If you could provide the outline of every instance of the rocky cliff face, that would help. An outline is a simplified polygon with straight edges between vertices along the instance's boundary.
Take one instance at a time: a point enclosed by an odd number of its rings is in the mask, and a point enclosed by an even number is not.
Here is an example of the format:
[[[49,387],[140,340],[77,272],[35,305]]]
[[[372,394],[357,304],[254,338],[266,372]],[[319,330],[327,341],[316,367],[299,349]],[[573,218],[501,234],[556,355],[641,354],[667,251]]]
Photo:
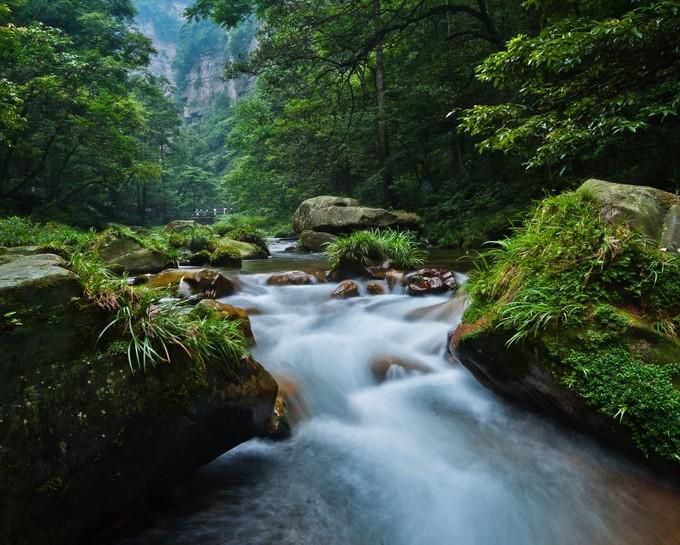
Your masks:
[[[200,117],[218,101],[225,98],[230,102],[234,102],[249,90],[253,82],[251,78],[242,77],[229,80],[223,79],[224,68],[226,64],[253,49],[256,45],[254,34],[256,25],[250,21],[229,32],[208,22],[188,23],[183,19],[183,12],[191,2],[187,0],[134,0],[139,13],[136,20],[140,30],[151,38],[158,53],[153,57],[150,68],[153,74],[165,77],[176,87],[178,101],[184,109],[184,118],[188,121]]]

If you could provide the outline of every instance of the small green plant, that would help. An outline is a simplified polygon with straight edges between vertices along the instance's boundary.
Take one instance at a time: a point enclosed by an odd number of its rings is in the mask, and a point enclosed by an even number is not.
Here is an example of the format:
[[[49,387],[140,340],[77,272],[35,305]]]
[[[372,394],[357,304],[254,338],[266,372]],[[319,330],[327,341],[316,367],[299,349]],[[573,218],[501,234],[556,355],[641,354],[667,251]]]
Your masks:
[[[367,266],[376,265],[388,261],[392,263],[394,267],[402,269],[412,269],[423,265],[425,260],[425,253],[418,243],[414,234],[407,231],[397,231],[389,230],[370,230],[358,231],[346,236],[342,236],[328,244],[324,252],[329,262],[330,267],[333,272],[343,271],[359,273]]]
[[[120,336],[128,342],[126,352],[130,369],[134,372],[138,370],[144,371],[150,366],[171,362],[173,353],[178,350],[201,365],[205,365],[207,360],[212,357],[224,358],[229,361],[237,360],[247,353],[248,343],[241,332],[238,323],[191,312],[182,302],[159,303],[158,293],[153,290],[138,289],[130,292],[130,296],[118,309],[113,320],[103,329],[99,336],[100,341],[109,334],[113,334],[115,343]]]

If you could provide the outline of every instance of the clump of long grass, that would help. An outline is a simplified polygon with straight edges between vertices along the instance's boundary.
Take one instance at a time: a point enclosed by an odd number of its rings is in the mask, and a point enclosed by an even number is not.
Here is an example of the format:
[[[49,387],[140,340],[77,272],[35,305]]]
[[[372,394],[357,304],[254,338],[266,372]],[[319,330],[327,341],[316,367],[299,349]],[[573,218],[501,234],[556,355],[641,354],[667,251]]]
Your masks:
[[[425,254],[413,233],[408,231],[374,230],[358,231],[346,236],[342,236],[327,245],[324,251],[332,271],[346,270],[359,271],[365,267],[382,263],[388,261],[392,263],[394,267],[402,269],[412,269],[423,265],[425,261]]]
[[[129,291],[129,297],[121,303],[114,317],[102,331],[99,336],[99,341],[108,335],[127,341],[127,359],[132,372],[171,362],[174,354],[178,351],[204,367],[210,359],[217,359],[230,362],[238,361],[248,350],[248,341],[243,335],[237,322],[225,320],[203,313],[191,312],[184,303],[176,301],[159,302],[157,292],[145,289],[138,289]]]

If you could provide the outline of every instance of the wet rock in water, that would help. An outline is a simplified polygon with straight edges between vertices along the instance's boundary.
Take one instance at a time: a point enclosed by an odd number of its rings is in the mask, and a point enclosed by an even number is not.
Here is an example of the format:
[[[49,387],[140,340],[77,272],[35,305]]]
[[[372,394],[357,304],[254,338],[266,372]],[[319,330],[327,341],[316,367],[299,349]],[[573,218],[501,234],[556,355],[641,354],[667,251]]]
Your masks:
[[[267,259],[270,255],[266,246],[261,246],[254,243],[236,240],[224,237],[218,241],[217,251],[221,251],[224,253],[232,253],[244,260],[263,259]]]
[[[300,243],[302,247],[308,250],[318,252],[323,251],[328,244],[338,239],[336,236],[329,233],[314,231],[303,231],[300,236]]]
[[[290,425],[294,425],[304,419],[310,414],[302,395],[299,385],[293,380],[287,377],[279,376],[274,376],[278,386],[278,398],[282,401],[285,411],[286,417]]]
[[[218,314],[223,320],[239,322],[239,328],[241,332],[247,339],[254,340],[254,336],[252,330],[250,321],[247,310],[242,308],[236,307],[210,299],[204,299],[199,302],[196,308],[200,311],[208,309]]]
[[[364,271],[368,278],[379,280],[384,280],[390,272],[394,271],[396,266],[391,262],[387,261],[379,265],[371,266],[365,268]]]
[[[288,413],[287,402],[282,394],[277,395],[273,413],[266,425],[266,433],[269,438],[275,440],[282,440],[291,436],[292,428]]]
[[[426,295],[443,293],[448,291],[457,289],[457,283],[452,272],[448,270],[440,268],[426,268],[409,274],[403,279],[407,287],[407,293],[410,295]]]
[[[215,270],[209,269],[192,270],[178,269],[169,269],[150,277],[146,283],[149,287],[156,288],[170,288],[177,289],[179,294],[186,297],[200,295],[210,298],[218,298],[228,296],[234,294],[238,287],[236,282]]]
[[[392,270],[385,273],[385,280],[390,290],[393,291],[398,286],[403,284],[405,275],[402,271]]]
[[[391,378],[397,378],[401,374],[420,373],[425,374],[433,371],[431,367],[421,362],[413,360],[408,360],[399,356],[385,355],[376,358],[370,362],[370,370],[375,379],[379,382],[383,382]]]
[[[166,229],[178,232],[189,230],[193,228],[198,226],[197,222],[193,220],[175,220],[170,222],[166,225]]]
[[[313,284],[313,276],[302,271],[288,271],[290,272],[279,273],[272,276],[267,280],[267,285],[280,286],[294,285],[296,286]]]
[[[369,295],[382,295],[386,294],[386,289],[385,285],[377,281],[367,282],[366,288]]]
[[[347,298],[356,297],[360,295],[359,290],[357,283],[351,280],[346,280],[341,282],[333,293],[333,297],[338,298]]]

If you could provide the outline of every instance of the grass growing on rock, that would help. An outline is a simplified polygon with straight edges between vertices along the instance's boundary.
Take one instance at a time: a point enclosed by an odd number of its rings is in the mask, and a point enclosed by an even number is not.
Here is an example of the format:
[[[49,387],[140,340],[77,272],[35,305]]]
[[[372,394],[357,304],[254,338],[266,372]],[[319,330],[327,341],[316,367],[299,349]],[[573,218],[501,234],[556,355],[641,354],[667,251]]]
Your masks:
[[[413,269],[423,265],[425,260],[425,253],[420,246],[414,234],[407,231],[388,230],[363,230],[341,237],[327,245],[324,251],[327,258],[332,272],[346,271],[360,274],[365,267],[390,262],[398,269]]]
[[[538,205],[522,228],[481,256],[467,286],[472,302],[464,317],[465,324],[474,324],[470,337],[494,330],[503,332],[509,345],[515,344],[530,352],[544,354],[547,368],[556,379],[601,413],[629,429],[632,439],[644,455],[680,462],[680,391],[676,385],[680,376],[680,343],[677,338],[680,327],[680,256],[671,252],[660,251],[655,244],[623,223],[614,225],[600,220],[600,208],[583,190],[546,199]]]

